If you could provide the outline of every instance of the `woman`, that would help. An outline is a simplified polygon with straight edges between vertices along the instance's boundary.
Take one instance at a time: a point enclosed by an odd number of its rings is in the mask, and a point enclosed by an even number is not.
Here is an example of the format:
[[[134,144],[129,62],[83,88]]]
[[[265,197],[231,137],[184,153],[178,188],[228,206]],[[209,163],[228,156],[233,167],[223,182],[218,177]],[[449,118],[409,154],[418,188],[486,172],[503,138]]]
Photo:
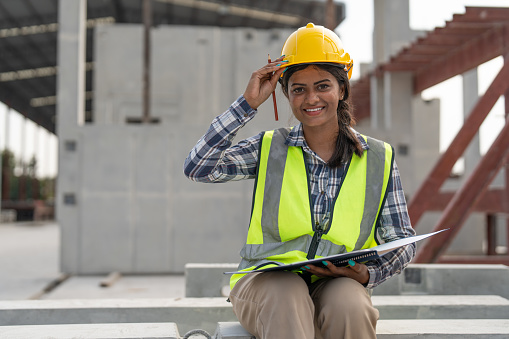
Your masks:
[[[336,34],[324,27],[308,24],[292,34],[285,43],[282,56],[253,73],[245,91],[225,113],[215,118],[207,133],[201,138],[186,159],[184,173],[192,180],[203,182],[224,182],[232,180],[256,179],[251,220],[246,243],[241,252],[240,270],[250,270],[277,262],[287,264],[368,247],[416,234],[411,226],[392,148],[386,143],[361,135],[352,128],[353,123],[348,102],[350,92],[349,81],[353,63]],[[408,245],[392,252],[379,259],[361,263],[350,262],[349,267],[337,267],[324,260],[324,267],[304,266],[300,272],[270,272],[232,276],[230,299],[233,309],[241,324],[258,338],[376,338],[377,310],[372,306],[369,290],[401,271],[415,255],[415,245]],[[293,127],[264,132],[231,146],[236,133],[257,114],[257,109],[273,92],[279,80],[298,124]]]

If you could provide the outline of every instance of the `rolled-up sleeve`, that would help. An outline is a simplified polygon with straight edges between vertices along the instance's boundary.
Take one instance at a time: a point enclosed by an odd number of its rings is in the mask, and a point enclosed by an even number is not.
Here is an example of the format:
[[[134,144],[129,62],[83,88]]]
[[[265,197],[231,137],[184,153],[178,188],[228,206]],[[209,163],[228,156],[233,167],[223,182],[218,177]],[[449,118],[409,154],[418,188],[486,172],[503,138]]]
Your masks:
[[[262,133],[252,137],[241,141],[237,145],[232,146],[233,140],[241,128],[254,117],[257,111],[251,108],[242,95],[225,112],[214,119],[207,132],[199,140],[190,152],[185,161],[184,166],[184,174],[190,179],[198,182],[213,183],[247,179],[255,177],[258,158],[258,151]]]

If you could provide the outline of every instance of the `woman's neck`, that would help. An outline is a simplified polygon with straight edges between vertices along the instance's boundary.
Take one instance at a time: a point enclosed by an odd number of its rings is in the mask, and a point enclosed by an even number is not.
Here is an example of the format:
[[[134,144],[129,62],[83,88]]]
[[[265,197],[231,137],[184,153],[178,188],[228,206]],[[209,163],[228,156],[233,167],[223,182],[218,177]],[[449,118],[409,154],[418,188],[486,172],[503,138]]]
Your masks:
[[[327,163],[333,154],[335,149],[336,141],[339,131],[339,126],[335,126],[331,126],[332,128],[324,129],[322,125],[318,128],[314,128],[309,126],[303,126],[304,137],[308,146],[323,160]]]

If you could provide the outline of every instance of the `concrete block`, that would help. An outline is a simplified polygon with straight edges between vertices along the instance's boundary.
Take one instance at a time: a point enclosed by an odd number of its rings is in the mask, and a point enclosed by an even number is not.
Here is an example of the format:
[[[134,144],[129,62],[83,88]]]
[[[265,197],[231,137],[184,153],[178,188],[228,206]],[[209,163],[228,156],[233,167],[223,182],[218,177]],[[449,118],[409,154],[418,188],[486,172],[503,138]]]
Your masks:
[[[6,209],[4,210],[0,210],[0,223],[11,223],[16,221],[17,217],[17,211],[15,210],[10,209]]]
[[[78,339],[137,339],[141,338],[146,339],[180,339],[176,323],[130,323],[128,324],[81,324],[59,325],[14,326],[0,326],[0,337],[8,339],[24,339],[28,338],[35,339],[70,339],[68,338]]]
[[[450,339],[454,338],[463,339],[505,339],[509,338],[509,320],[493,319],[470,319],[466,320],[462,319],[440,319],[435,320],[425,319],[417,320],[379,320],[377,326],[377,339],[412,339],[416,338],[437,339]]]
[[[230,303],[226,302],[226,298],[178,298],[176,299],[104,299],[70,300],[36,300],[0,301],[0,326],[15,326],[61,324],[75,324],[152,323],[163,323],[171,321],[177,324],[182,333],[195,329],[203,329],[210,333],[214,331],[218,321],[237,321]]]
[[[255,337],[248,332],[237,322],[218,322],[216,331],[214,337],[216,339],[221,339],[225,338],[232,339],[255,339]]]
[[[498,295],[509,299],[509,267],[502,265],[436,264],[410,264],[401,274],[396,276],[376,287],[373,291],[373,295],[408,295],[412,294],[447,295]]]
[[[509,300],[499,296],[481,295],[460,295],[448,296],[442,295],[438,296],[432,295],[397,295],[393,296],[372,296],[373,305],[380,311],[380,319],[509,319]]]
[[[455,338],[460,339],[500,339],[509,337],[509,320],[496,320],[490,319],[486,320],[443,319],[439,320],[379,320],[377,324],[377,339],[413,339],[417,338],[438,339],[451,339]],[[215,339],[252,339],[256,338],[250,334],[237,322],[219,322],[215,334]]]
[[[238,264],[228,263],[206,264],[208,263],[187,263],[185,267],[186,286],[185,295],[187,297],[228,297],[230,291],[229,284],[231,275],[225,275],[224,272],[237,270]]]

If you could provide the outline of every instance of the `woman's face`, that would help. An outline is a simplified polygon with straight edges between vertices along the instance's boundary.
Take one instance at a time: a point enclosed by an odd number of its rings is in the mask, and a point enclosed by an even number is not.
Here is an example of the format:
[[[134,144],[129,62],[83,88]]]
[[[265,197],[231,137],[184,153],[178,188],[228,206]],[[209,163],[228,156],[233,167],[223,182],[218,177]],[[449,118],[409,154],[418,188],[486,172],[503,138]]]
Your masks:
[[[343,98],[344,94],[344,86],[339,84],[336,78],[330,73],[316,66],[310,66],[302,70],[295,72],[290,78],[288,82],[288,94],[289,102],[295,117],[306,127],[327,127],[329,128],[338,126],[337,111],[339,100]]]

